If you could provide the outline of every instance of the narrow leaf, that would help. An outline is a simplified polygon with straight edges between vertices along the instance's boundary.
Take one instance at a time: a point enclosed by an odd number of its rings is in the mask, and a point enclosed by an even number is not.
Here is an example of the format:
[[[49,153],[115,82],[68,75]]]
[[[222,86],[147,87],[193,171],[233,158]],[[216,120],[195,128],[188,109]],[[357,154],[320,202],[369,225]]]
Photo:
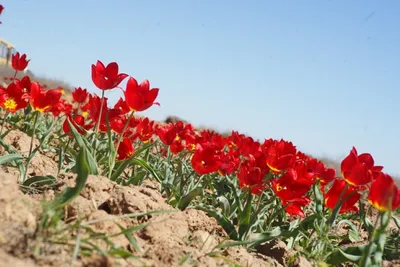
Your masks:
[[[70,203],[73,199],[77,197],[83,189],[85,185],[90,172],[90,168],[87,159],[87,151],[84,147],[79,152],[78,157],[76,161],[76,168],[77,174],[76,183],[75,187],[68,187],[51,203],[51,207],[55,209],[61,208]]]
[[[86,150],[85,153],[85,157],[87,157],[87,160],[86,160],[89,167],[89,173],[95,175],[99,174],[98,173],[98,169],[97,164],[93,156],[88,149],[88,148],[83,140],[82,136],[79,133],[69,119],[70,118],[67,118],[69,126],[80,148],[80,150]]]
[[[22,184],[25,187],[22,187],[22,191],[26,192],[28,187],[40,188],[44,186],[52,186],[56,185],[56,178],[53,176],[50,175],[46,176],[37,176],[31,177],[25,180]]]
[[[247,233],[250,227],[251,216],[252,202],[252,194],[250,190],[249,189],[248,194],[246,205],[243,211],[241,212],[239,222],[239,237],[241,240],[244,236],[246,232]]]
[[[24,158],[23,157],[21,154],[5,154],[7,155],[0,156],[0,165],[2,165],[16,160],[20,160]]]
[[[194,198],[198,196],[202,196],[203,194],[203,189],[200,187],[196,187],[198,188],[195,188],[187,194],[180,199],[178,203],[178,208],[181,210],[187,209],[186,208]]]

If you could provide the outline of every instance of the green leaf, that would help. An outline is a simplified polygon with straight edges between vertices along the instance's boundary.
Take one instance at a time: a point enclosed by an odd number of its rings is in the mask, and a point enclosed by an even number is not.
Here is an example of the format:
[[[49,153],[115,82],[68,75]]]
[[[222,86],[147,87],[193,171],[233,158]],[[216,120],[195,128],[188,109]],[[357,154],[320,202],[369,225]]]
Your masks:
[[[47,141],[47,140],[52,132],[53,132],[53,128],[56,122],[55,120],[54,120],[51,125],[47,128],[46,132],[43,133],[39,141],[39,146],[36,147],[32,152],[28,159],[28,161],[32,161],[31,160],[36,154],[43,146]]]
[[[22,159],[16,160],[15,161],[15,162],[19,170],[20,174],[20,180],[22,183],[25,176],[26,169],[23,163]],[[0,140],[0,145],[4,147],[4,148],[10,155],[13,154],[18,154],[18,152],[11,146],[7,144],[1,139]]]
[[[69,126],[80,148],[80,150],[86,150],[85,153],[85,157],[87,157],[87,159],[86,161],[89,167],[89,173],[95,175],[99,174],[98,173],[98,169],[97,164],[90,151],[83,140],[82,136],[79,133],[69,119],[70,118],[67,118]]]
[[[59,149],[57,155],[58,153],[58,161],[57,166],[58,170],[57,173],[57,177],[60,174],[63,164],[65,156],[65,149],[62,145]],[[69,141],[67,144],[68,145]]]
[[[65,206],[78,196],[83,189],[85,185],[90,172],[90,167],[87,161],[87,150],[83,148],[79,152],[78,157],[76,160],[76,168],[77,174],[76,183],[75,187],[67,187],[52,203],[51,201],[50,207],[56,209],[61,208]]]
[[[0,165],[7,164],[5,163],[11,162],[16,160],[20,160],[24,158],[23,157],[21,154],[8,154],[6,155],[0,156]]]
[[[349,232],[348,233],[349,238],[351,242],[357,242],[362,240],[359,232],[358,231],[356,226],[350,220],[344,219],[340,221],[339,220],[337,227],[338,229],[341,224],[347,224],[350,228]]]
[[[106,118],[107,131],[108,141],[108,147],[110,154],[109,159],[108,157],[109,172],[112,172],[112,170],[115,164],[116,154],[117,152],[115,148],[114,143],[112,139],[111,126],[110,126],[108,113],[107,111]]]
[[[400,229],[400,219],[398,218],[396,217],[398,216],[392,215],[392,217],[397,227]]]
[[[148,226],[150,223],[141,224],[137,226],[134,226],[129,228],[125,228],[119,224],[117,223],[116,223],[120,229],[121,230],[121,234],[124,234],[134,249],[138,252],[140,252],[141,251],[138,245],[136,240],[132,234],[131,234],[132,232],[140,230]]]
[[[156,180],[161,183],[161,180],[158,175],[150,165],[146,162],[140,159],[136,158],[135,157],[146,149],[147,149],[153,144],[150,144],[136,151],[130,158],[125,160],[121,162],[117,169],[114,171],[110,178],[110,180],[115,181],[128,166],[131,165],[136,164],[144,168],[149,171]]]
[[[277,238],[281,235],[281,231],[279,227],[275,227],[273,230],[265,232],[259,234],[254,238],[250,240],[246,241],[238,241],[226,243],[222,243],[214,248],[222,248],[238,246],[249,246],[250,248],[272,240]]]
[[[374,229],[374,225],[373,224],[369,218],[366,217],[368,216],[364,216],[363,222],[364,220],[364,225],[365,225],[370,236],[372,234]]]
[[[201,203],[193,207],[196,209],[201,210],[205,212],[210,216],[215,218],[217,221],[219,225],[221,225],[230,238],[234,240],[238,240],[238,234],[235,228],[235,227],[229,219],[219,211],[218,211],[212,206]]]
[[[328,255],[326,262],[327,263],[333,266],[337,266],[343,263],[350,261],[357,264],[365,252],[365,251],[368,247],[368,245],[363,245],[361,246],[351,246],[340,249],[340,248],[337,249]],[[375,247],[376,249],[376,244]]]
[[[250,228],[251,215],[252,205],[252,194],[250,190],[249,189],[248,194],[246,205],[244,209],[241,213],[239,219],[239,239],[242,239],[249,230]]]
[[[230,209],[230,204],[228,200],[225,196],[219,196],[216,198],[216,202],[217,200],[219,205],[223,210],[224,214],[226,215],[230,214],[231,208]]]
[[[362,255],[355,255],[349,254],[344,252],[343,250],[339,249],[339,251],[345,258],[354,263],[358,262],[360,260],[361,256]]]
[[[318,216],[322,216],[322,215],[324,204],[324,198],[322,193],[319,187],[318,183],[314,183],[313,187],[313,191],[315,196],[316,206],[316,213],[320,215]]]
[[[147,174],[147,171],[141,171],[137,173],[132,177],[133,176],[131,176],[128,181],[124,182],[124,185],[131,185],[129,184],[136,185],[140,185],[141,183],[145,178]]]
[[[111,249],[108,253],[109,256],[116,256],[126,259],[124,258],[128,258],[132,257],[135,258],[137,257],[133,254],[124,249],[120,248],[113,248],[115,249]]]
[[[194,198],[198,196],[202,196],[203,194],[203,188],[199,187],[196,187],[191,191],[180,199],[178,203],[178,208],[181,210],[187,209],[186,208]]]
[[[28,190],[26,189],[30,187],[39,188],[45,186],[52,186],[56,185],[56,183],[57,179],[53,176],[49,175],[45,176],[37,176],[31,177],[25,180],[22,184],[25,187],[22,187],[22,191],[27,192]]]

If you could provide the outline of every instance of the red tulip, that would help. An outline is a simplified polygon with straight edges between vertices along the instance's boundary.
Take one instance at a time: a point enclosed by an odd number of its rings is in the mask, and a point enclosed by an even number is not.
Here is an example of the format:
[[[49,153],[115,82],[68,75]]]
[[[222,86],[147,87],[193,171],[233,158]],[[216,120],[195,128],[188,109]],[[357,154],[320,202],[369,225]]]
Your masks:
[[[19,110],[27,107],[28,103],[29,95],[24,92],[20,87],[19,84],[14,83],[10,83],[7,88],[8,89],[3,89],[0,93],[0,106],[4,109],[12,113],[14,113]]]
[[[47,91],[42,89],[39,84],[40,83],[34,82],[32,82],[31,88],[30,103],[33,109],[38,111],[41,112],[48,112],[52,111],[53,107],[59,102],[62,95],[62,90],[58,89],[52,89]]]
[[[126,102],[130,109],[134,111],[143,111],[149,108],[154,104],[158,105],[160,103],[154,102],[158,95],[159,89],[157,88],[150,89],[150,84],[148,80],[143,81],[141,84],[138,84],[136,80],[132,77],[130,77],[127,83],[125,94]]]
[[[14,70],[19,71],[24,71],[26,68],[30,60],[26,60],[27,55],[25,54],[24,53],[21,57],[19,52],[15,53],[17,54],[12,55],[12,66]]]
[[[400,191],[395,183],[393,179],[390,175],[384,173],[380,173],[375,181],[371,185],[368,201],[370,202],[370,204],[380,211],[385,211],[394,210],[400,207]]]
[[[339,213],[343,213],[352,211],[357,213],[358,209],[355,205],[361,196],[357,191],[357,189],[350,184],[340,200],[338,200],[346,186],[345,180],[334,179],[332,186],[329,190],[325,195],[325,205],[330,209],[334,209],[338,201],[342,201],[345,197],[349,197],[344,201]]]
[[[369,153],[365,153],[358,155],[357,151],[355,147],[353,147],[348,156],[342,161],[341,165],[341,169],[342,175],[346,182],[350,184],[350,185],[359,186],[365,185],[373,181],[375,177],[384,167],[378,166],[374,166],[374,159]]]
[[[118,160],[123,160],[128,158],[134,153],[134,149],[132,143],[132,141],[128,138],[124,138],[122,142],[119,145],[117,153],[118,155]]]
[[[96,64],[97,65],[92,64],[92,80],[93,82],[96,86],[97,87],[102,90],[109,90],[114,88],[118,86],[128,75],[124,73],[118,73],[119,67],[117,63],[113,62],[109,63],[106,68],[102,62],[98,60]]]
[[[72,94],[73,100],[78,103],[81,104],[85,103],[88,97],[88,93],[87,89],[83,89],[80,87],[76,88]]]

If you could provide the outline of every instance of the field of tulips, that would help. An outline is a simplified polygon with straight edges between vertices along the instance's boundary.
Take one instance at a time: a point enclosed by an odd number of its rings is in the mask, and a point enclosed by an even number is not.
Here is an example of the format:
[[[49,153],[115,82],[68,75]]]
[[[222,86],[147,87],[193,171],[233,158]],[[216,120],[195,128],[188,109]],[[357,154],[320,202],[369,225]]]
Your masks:
[[[64,92],[63,88],[45,89],[43,85],[26,76],[20,79],[15,77],[29,65],[26,54],[15,53],[12,58],[13,77],[5,77],[8,86],[0,88],[1,125],[0,132],[0,258],[0,266],[383,266],[395,266],[400,263],[400,191],[393,178],[384,171],[384,167],[376,165],[371,154],[358,152],[354,146],[340,163],[341,174],[327,167],[319,160],[300,152],[290,141],[267,139],[261,142],[234,131],[227,137],[210,130],[198,130],[188,122],[160,123],[137,115],[158,104],[159,89],[151,86],[148,80],[139,82],[133,77],[121,72],[116,62],[105,64],[99,60],[91,66],[91,78],[99,94],[93,94],[82,88],[75,88],[74,92]],[[121,90],[125,93],[114,106],[110,106],[104,92],[109,90]],[[119,86],[126,80],[125,89]]]

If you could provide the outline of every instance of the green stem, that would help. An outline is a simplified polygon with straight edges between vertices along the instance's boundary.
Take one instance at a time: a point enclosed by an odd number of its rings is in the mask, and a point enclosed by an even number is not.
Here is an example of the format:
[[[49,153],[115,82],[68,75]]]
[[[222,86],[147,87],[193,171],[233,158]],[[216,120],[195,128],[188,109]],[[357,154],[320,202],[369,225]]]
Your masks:
[[[117,144],[115,148],[115,152],[112,156],[112,161],[110,165],[109,173],[108,178],[111,178],[112,174],[112,171],[115,165],[116,158],[118,154],[118,149],[123,138],[124,133],[128,127],[128,126],[130,122],[134,116],[134,112],[132,111],[128,118],[120,135],[119,136],[118,141],[117,139]]]
[[[36,127],[38,119],[39,112],[37,111],[35,111],[33,126],[33,130],[31,138],[30,146],[28,156],[28,158],[25,170],[23,182],[26,180],[28,172],[28,168],[31,160],[31,156],[33,148],[33,144],[36,131]]]
[[[69,145],[72,139],[70,138],[68,138],[67,142],[66,142],[64,147],[60,148],[64,150],[59,153],[64,153],[66,152]],[[59,165],[58,171],[57,172],[57,176],[55,177],[58,177],[61,171],[63,164],[63,162],[60,162]],[[63,161],[64,160],[64,156],[61,156],[63,157],[59,159]]]
[[[96,123],[95,131],[95,135],[97,135],[101,121],[101,117],[103,110],[104,100],[105,96],[103,95],[105,95],[105,91],[103,89],[102,91],[101,104],[100,108],[99,117]]]
[[[255,214],[258,214],[260,211],[262,201],[263,197],[263,193],[262,192],[259,196],[258,202],[257,203],[256,210]]]
[[[330,230],[333,226],[333,225],[338,213],[339,213],[342,206],[345,201],[346,201],[350,194],[345,198],[343,198],[343,197],[349,186],[347,183],[346,184],[340,195],[336,204],[332,212],[332,213],[327,222],[328,226],[328,230]]]
[[[92,143],[93,149],[93,157],[96,161],[97,145],[97,135],[99,130],[99,126],[100,126],[103,109],[105,95],[105,91],[103,89],[102,91],[101,104],[100,108],[99,117],[97,121],[96,122],[95,126],[95,130],[93,134],[93,145]]]
[[[372,251],[372,247],[375,242],[377,233],[378,223],[379,222],[382,215],[382,213],[379,213],[379,214],[374,225],[373,233],[372,234],[369,239],[369,243],[366,248],[361,259],[360,258],[359,266],[362,267],[366,267],[370,265],[370,259]]]
[[[3,129],[5,125],[6,119],[10,112],[8,111],[6,111],[3,117],[0,131],[0,136],[3,132]]]

